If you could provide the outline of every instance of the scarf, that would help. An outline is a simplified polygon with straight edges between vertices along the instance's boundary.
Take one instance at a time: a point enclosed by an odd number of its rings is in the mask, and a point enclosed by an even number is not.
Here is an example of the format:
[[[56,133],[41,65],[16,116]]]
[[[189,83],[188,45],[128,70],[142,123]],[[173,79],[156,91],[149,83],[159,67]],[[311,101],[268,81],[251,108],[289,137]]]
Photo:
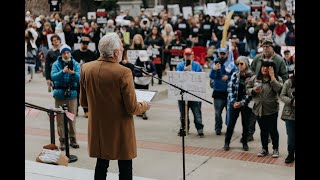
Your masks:
[[[280,36],[280,35],[286,31],[286,25],[281,25],[283,26],[276,26],[275,31],[276,34]]]

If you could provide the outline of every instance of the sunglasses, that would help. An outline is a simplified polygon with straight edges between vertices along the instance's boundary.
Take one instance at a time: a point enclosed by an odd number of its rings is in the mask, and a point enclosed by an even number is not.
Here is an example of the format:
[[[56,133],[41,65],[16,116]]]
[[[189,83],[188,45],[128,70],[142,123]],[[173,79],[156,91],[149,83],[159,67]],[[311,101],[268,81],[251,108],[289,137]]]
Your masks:
[[[238,67],[239,65],[243,66],[245,64],[241,62],[236,64]]]
[[[272,47],[269,45],[264,45],[261,47],[266,48]]]
[[[89,43],[89,41],[81,41],[82,44],[84,44],[88,45]]]

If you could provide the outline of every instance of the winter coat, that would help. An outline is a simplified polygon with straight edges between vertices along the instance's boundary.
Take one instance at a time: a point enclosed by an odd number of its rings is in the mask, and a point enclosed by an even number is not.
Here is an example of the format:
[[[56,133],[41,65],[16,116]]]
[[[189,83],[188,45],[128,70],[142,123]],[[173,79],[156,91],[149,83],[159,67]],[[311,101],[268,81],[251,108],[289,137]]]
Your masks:
[[[285,103],[282,112],[281,119],[286,120],[295,120],[295,108],[292,104],[295,97],[294,95],[295,89],[296,88],[291,88],[292,84],[292,79],[288,79],[284,84],[282,90],[280,94],[280,99]]]
[[[147,110],[146,105],[138,102],[135,92],[132,74],[130,69],[119,64],[118,61],[112,58],[104,58],[100,57],[99,59],[83,64],[81,68],[80,87],[80,105],[89,109],[88,116],[88,151],[90,157],[106,159],[107,160],[131,160],[137,156],[137,149],[133,115],[141,114]]]

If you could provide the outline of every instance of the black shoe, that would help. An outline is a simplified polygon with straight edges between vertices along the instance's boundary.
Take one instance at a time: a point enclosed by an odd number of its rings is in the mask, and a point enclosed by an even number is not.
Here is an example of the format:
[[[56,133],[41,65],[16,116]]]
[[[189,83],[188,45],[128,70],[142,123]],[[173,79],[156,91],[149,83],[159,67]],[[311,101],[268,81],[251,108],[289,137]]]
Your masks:
[[[216,133],[216,135],[221,135],[221,130],[217,130]]]
[[[295,159],[294,156],[290,155],[289,154],[285,160],[285,163],[288,164],[293,163]]]
[[[66,150],[65,149],[65,139],[63,138],[59,138],[60,144],[59,149],[62,151]]]
[[[225,143],[224,147],[222,148],[226,151],[229,151],[230,149],[229,143]]]
[[[244,151],[248,151],[249,149],[248,144],[247,143],[243,143],[243,149]]]
[[[255,140],[254,139],[253,136],[249,136],[248,138],[248,142],[251,141]]]
[[[77,142],[76,138],[72,137],[70,139],[70,146],[76,149],[79,148],[79,144]]]
[[[202,138],[204,137],[204,133],[198,133],[199,137]]]
[[[148,118],[146,114],[147,113],[143,113],[142,115],[142,119],[147,120]]]

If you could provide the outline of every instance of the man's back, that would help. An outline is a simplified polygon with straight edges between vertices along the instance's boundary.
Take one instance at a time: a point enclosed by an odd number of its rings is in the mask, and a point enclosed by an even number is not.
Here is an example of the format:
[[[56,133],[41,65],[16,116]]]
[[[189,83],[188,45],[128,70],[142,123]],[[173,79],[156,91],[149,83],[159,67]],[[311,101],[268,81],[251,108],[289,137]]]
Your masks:
[[[84,107],[89,107],[89,123],[88,130],[89,156],[112,160],[113,159],[133,159],[136,155],[136,142],[133,118],[133,114],[141,114],[145,110],[141,104],[137,102],[134,87],[131,70],[123,66],[122,66],[112,58],[102,59],[104,58],[99,58],[98,60],[86,63],[82,66],[80,81],[81,86],[80,95],[80,104]]]

